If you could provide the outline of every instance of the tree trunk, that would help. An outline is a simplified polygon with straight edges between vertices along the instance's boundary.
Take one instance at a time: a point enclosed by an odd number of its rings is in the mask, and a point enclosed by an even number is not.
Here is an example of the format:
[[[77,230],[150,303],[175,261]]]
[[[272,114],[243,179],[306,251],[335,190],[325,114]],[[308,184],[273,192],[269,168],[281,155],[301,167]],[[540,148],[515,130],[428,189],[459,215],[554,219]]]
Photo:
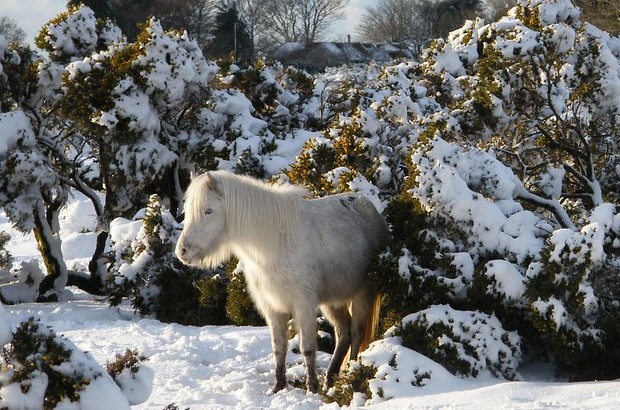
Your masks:
[[[33,230],[37,244],[38,249],[41,254],[46,270],[47,275],[41,283],[39,287],[39,294],[38,301],[47,301],[57,299],[57,293],[61,291],[66,287],[68,279],[67,269],[62,255],[61,246],[61,241],[56,230],[52,227],[58,225],[54,223],[58,218],[58,206],[53,205],[48,208],[47,213],[43,202],[38,202],[34,210],[34,217],[35,227]]]
[[[105,258],[103,257],[109,232],[106,230],[98,232],[96,243],[96,247],[88,266],[90,274],[90,280],[88,281],[77,282],[76,285],[82,289],[87,291],[92,294],[101,295],[104,293],[104,282],[103,284],[105,268],[104,265]],[[79,284],[83,282],[83,285]]]
[[[104,294],[104,288],[105,266],[102,262],[106,244],[109,233],[109,225],[104,216],[104,208],[96,192],[86,184],[82,180],[78,175],[74,175],[73,178],[74,187],[88,198],[90,199],[98,219],[96,246],[92,257],[88,266],[90,277],[83,275],[69,274],[69,284],[77,287],[91,294],[100,295]]]

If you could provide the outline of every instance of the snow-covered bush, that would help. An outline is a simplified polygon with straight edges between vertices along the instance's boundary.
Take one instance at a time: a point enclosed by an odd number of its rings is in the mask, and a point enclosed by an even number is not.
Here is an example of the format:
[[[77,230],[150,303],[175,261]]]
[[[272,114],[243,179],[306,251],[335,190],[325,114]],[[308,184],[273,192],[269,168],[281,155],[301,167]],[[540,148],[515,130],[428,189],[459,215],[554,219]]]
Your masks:
[[[392,333],[402,339],[402,345],[425,355],[441,364],[454,374],[475,377],[481,372],[486,370],[509,379],[515,379],[521,355],[520,339],[516,332],[506,332],[497,318],[480,312],[464,311],[457,311],[446,305],[436,305],[422,311],[406,316],[400,325],[395,328]]]
[[[617,301],[620,296],[620,284],[619,280],[620,266],[620,215],[614,205],[607,203],[597,206],[580,231],[562,229],[554,231],[547,243],[543,261],[539,264],[532,264],[527,273],[527,291],[533,324],[551,347],[551,354],[562,371],[580,379],[617,377],[617,362],[620,352],[614,340],[620,332],[618,321],[620,312]],[[597,358],[605,356],[607,360],[600,362]]]
[[[75,345],[65,338],[56,335],[54,331],[44,326],[37,320],[31,318],[20,325],[12,335],[11,341],[3,348],[0,360],[3,370],[0,374],[0,407],[8,409],[53,409],[59,407],[65,408],[77,404],[81,409],[94,410],[113,408],[118,409],[130,409],[127,399],[109,375],[89,354],[81,352]]]
[[[8,233],[4,231],[0,231],[0,277],[4,276],[12,266],[12,262],[13,258],[10,252],[6,247],[7,243],[9,242],[11,237]]]
[[[39,294],[39,287],[45,276],[40,267],[39,260],[34,259],[30,261],[21,261],[17,263],[9,270],[2,271],[0,266],[0,302],[7,304],[28,303],[35,302]]]
[[[346,111],[335,101],[331,101],[328,110],[339,112],[323,131],[321,137],[312,138],[306,143],[287,173],[293,182],[305,185],[318,195],[330,194],[347,191],[359,191],[369,198],[379,210],[383,210],[385,201],[398,190],[402,181],[404,166],[409,145],[415,139],[413,135],[414,121],[421,109],[412,100],[408,92],[411,82],[405,73],[410,69],[408,65],[387,68],[378,71],[372,66],[366,70],[363,83],[357,71],[348,72],[343,70],[339,81],[347,85],[345,91]]]
[[[29,118],[23,110],[14,110],[6,113],[0,113],[0,204],[16,228],[23,232],[33,232],[38,243],[49,275],[43,293],[50,291],[50,297],[56,297],[58,292],[64,289],[68,279],[66,268],[62,256],[59,237],[58,210],[67,201],[68,187],[55,165],[53,160],[39,143]]]
[[[110,299],[113,305],[119,304],[124,297],[129,297],[134,308],[142,314],[148,314],[154,312],[156,308],[159,291],[154,282],[161,271],[172,268],[173,255],[176,238],[176,223],[169,213],[164,213],[158,196],[152,195],[148,207],[137,214],[133,221],[120,218],[115,219],[111,224],[110,234],[112,243],[111,253],[114,257],[114,261],[110,268],[112,273],[110,277]]]
[[[410,389],[449,381],[451,385],[458,383],[458,377],[478,377],[482,374],[500,375],[511,380],[518,377],[517,370],[521,355],[520,338],[516,332],[506,331],[496,317],[477,312],[456,310],[447,305],[436,305],[429,308],[407,316],[397,326],[390,329],[383,338],[371,344],[356,363],[352,361],[336,382],[335,388],[327,392],[327,398],[342,405],[357,405],[372,404],[410,394]]]
[[[106,364],[106,370],[127,398],[130,405],[136,405],[142,403],[147,400],[151,393],[153,381],[153,371],[142,364],[149,359],[144,356],[139,355],[138,351],[127,349],[123,355],[117,354],[115,360]]]
[[[167,180],[163,180],[167,172],[177,173],[189,137],[199,132],[201,122],[196,118],[207,96],[207,83],[214,77],[217,67],[205,60],[197,44],[182,33],[164,31],[158,21],[152,19],[146,24],[133,44],[120,40],[69,64],[63,80],[64,94],[62,102],[63,112],[82,132],[89,146],[93,147],[99,167],[100,182],[106,185],[106,217],[110,220],[117,216],[130,216],[146,202],[150,187],[160,180],[160,191],[173,201],[181,199],[180,187]]]
[[[505,16],[492,24],[485,24],[481,21],[470,22],[444,40],[439,40],[429,49],[420,69],[428,87],[426,95],[436,95],[444,111],[442,121],[433,120],[429,127],[447,141],[464,140],[490,150],[517,174],[525,189],[516,194],[520,200],[551,212],[557,224],[572,229],[575,221],[568,216],[583,210],[587,212],[604,201],[618,196],[612,189],[617,183],[618,124],[620,120],[616,99],[619,94],[620,50],[617,40],[589,24],[581,22],[579,9],[566,0],[530,1],[523,0]],[[560,204],[560,197],[572,199]]]
[[[97,24],[94,13],[89,7],[79,7],[71,6],[69,10],[60,14],[45,25],[39,33],[35,41],[38,47],[43,50],[48,51],[51,58],[56,61],[61,62],[68,62],[76,58],[80,58],[89,54],[95,51],[98,41]]]
[[[561,371],[596,374],[600,377],[612,377],[614,366],[602,366],[589,360],[593,347],[614,357],[615,344],[603,345],[605,331],[614,336],[619,332],[611,319],[617,317],[618,285],[613,273],[618,262],[618,246],[616,228],[618,216],[615,206],[609,203],[600,205],[591,212],[590,220],[582,220],[583,228],[579,231],[563,228],[553,230],[554,220],[546,219],[545,214],[529,211],[515,200],[525,188],[512,172],[492,155],[477,149],[465,149],[437,138],[419,145],[412,155],[416,185],[410,192],[425,212],[425,230],[416,234],[407,233],[398,228],[394,233],[404,235],[400,243],[409,244],[394,257],[383,255],[384,267],[390,264],[409,287],[401,299],[435,303],[448,303],[461,308],[495,313],[505,325],[521,332],[531,353],[542,352],[551,355]]]
[[[405,315],[436,304],[449,304],[455,308],[494,314],[505,329],[518,330],[528,354],[542,354],[554,359],[558,369],[574,377],[617,377],[617,352],[611,340],[617,335],[618,280],[614,279],[618,267],[617,194],[613,189],[617,177],[618,123],[617,106],[608,102],[617,93],[620,49],[618,40],[579,20],[579,12],[567,0],[523,1],[496,23],[469,22],[446,39],[434,42],[420,64],[402,72],[401,80],[418,110],[411,129],[416,135],[403,192],[389,203],[385,214],[393,230],[394,242],[375,264],[373,280],[385,292],[383,328],[397,323]],[[594,360],[594,352],[611,360]]]

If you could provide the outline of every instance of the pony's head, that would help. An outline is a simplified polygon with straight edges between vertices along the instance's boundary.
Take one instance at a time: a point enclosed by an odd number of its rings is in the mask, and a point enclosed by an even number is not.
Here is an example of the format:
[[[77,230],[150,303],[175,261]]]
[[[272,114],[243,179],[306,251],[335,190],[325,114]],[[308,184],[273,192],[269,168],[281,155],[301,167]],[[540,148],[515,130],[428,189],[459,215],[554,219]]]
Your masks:
[[[226,261],[232,255],[227,245],[227,223],[226,210],[222,192],[215,177],[208,172],[193,179],[186,192],[185,213],[184,227],[177,242],[176,255],[184,264],[206,267],[214,267]]]

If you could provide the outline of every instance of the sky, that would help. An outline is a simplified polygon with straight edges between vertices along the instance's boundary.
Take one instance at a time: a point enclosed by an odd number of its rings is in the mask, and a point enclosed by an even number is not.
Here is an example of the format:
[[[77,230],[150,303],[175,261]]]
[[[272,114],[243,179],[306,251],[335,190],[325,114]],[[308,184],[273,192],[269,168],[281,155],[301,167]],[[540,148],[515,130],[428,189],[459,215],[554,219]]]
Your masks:
[[[0,16],[5,15],[15,19],[20,27],[27,33],[27,43],[33,43],[35,37],[43,25],[66,8],[67,0],[1,0],[0,5]],[[375,0],[349,0],[349,3],[345,10],[345,15],[346,19],[335,22],[332,27],[332,33],[326,38],[330,40],[345,41],[347,34],[351,35],[352,40],[356,40],[355,26],[360,19],[366,7],[372,4]]]
[[[2,0],[0,4],[0,15],[5,15],[15,19],[20,27],[27,33],[27,43],[33,43],[35,37],[43,25],[59,13],[66,9],[67,0]]]

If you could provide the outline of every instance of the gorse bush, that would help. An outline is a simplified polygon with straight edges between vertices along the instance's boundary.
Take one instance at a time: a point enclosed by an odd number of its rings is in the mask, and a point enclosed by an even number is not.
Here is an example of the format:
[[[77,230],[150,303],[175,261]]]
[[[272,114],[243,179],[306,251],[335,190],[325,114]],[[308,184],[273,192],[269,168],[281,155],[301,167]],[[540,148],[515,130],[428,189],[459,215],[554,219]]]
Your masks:
[[[133,350],[109,367],[111,374],[107,373],[89,354],[82,352],[66,338],[59,336],[51,329],[42,324],[36,318],[30,318],[19,325],[12,335],[12,339],[2,350],[0,357],[0,367],[2,371],[0,379],[0,387],[6,395],[4,399],[9,399],[9,409],[16,403],[31,408],[52,409],[79,406],[84,396],[93,397],[93,392],[105,391],[107,404],[115,408],[128,408],[127,399],[113,380],[124,368],[128,368],[135,374],[141,370],[144,359]],[[0,409],[6,404],[0,396]],[[146,392],[150,392],[151,388],[147,385]]]
[[[13,339],[2,351],[3,371],[7,372],[8,378],[3,381],[2,387],[17,383],[22,392],[27,393],[32,389],[40,389],[39,395],[41,399],[42,409],[53,409],[63,401],[80,402],[80,393],[93,379],[102,375],[89,371],[79,370],[70,364],[72,350],[56,336],[54,332],[42,325],[33,317],[19,325],[14,334]]]
[[[229,283],[227,287],[227,297],[225,309],[227,318],[232,324],[240,326],[244,325],[255,326],[261,326],[265,325],[265,321],[256,308],[252,300],[248,290],[243,272],[236,270],[236,261],[234,260],[229,263]]]
[[[477,376],[481,370],[487,370],[511,380],[516,376],[521,354],[520,339],[516,332],[506,332],[497,318],[476,312],[466,311],[455,311],[447,305],[437,305],[433,307],[405,317],[402,322],[392,333],[396,336],[401,337],[403,346],[407,347],[437,361],[454,374],[466,376]]]
[[[412,108],[408,130],[413,137],[397,163],[406,165],[397,196],[389,195],[384,214],[392,230],[392,241],[373,264],[371,274],[374,287],[383,293],[380,326],[383,332],[396,324],[402,343],[427,354],[455,374],[472,376],[484,370],[513,379],[522,356],[550,359],[560,374],[573,378],[618,378],[617,350],[611,338],[617,334],[618,281],[616,277],[620,245],[617,194],[608,188],[614,186],[618,121],[617,108],[606,85],[616,82],[620,52],[608,35],[580,21],[578,10],[567,0],[535,2],[523,1],[498,23],[485,24],[481,21],[469,22],[446,38],[434,41],[419,63],[404,64],[384,70],[380,80],[392,87],[382,101],[398,101],[390,97],[398,95],[402,106]],[[333,147],[341,132],[336,125],[333,132],[307,144],[289,173],[320,192],[330,192],[330,175],[347,160]],[[506,346],[494,362],[477,355],[476,338],[461,329],[459,338],[454,333],[462,310],[488,315],[501,331],[494,339]],[[393,125],[375,100],[371,110],[362,100],[355,118],[373,118],[362,128],[377,130]],[[435,308],[439,305],[449,305],[451,314],[445,324],[429,323],[422,316],[404,326],[400,320],[409,314]],[[368,134],[355,144],[369,144]],[[370,381],[381,384],[380,374]],[[447,341],[440,348],[436,341]]]
[[[6,232],[0,230],[0,271],[9,269],[11,266],[13,258],[9,250],[6,249],[6,245],[11,239],[10,235]]]
[[[106,364],[106,370],[114,379],[124,371],[128,370],[135,375],[139,371],[141,364],[148,359],[144,356],[140,355],[137,350],[133,350],[127,349],[123,355],[119,354],[116,355],[115,360]]]

